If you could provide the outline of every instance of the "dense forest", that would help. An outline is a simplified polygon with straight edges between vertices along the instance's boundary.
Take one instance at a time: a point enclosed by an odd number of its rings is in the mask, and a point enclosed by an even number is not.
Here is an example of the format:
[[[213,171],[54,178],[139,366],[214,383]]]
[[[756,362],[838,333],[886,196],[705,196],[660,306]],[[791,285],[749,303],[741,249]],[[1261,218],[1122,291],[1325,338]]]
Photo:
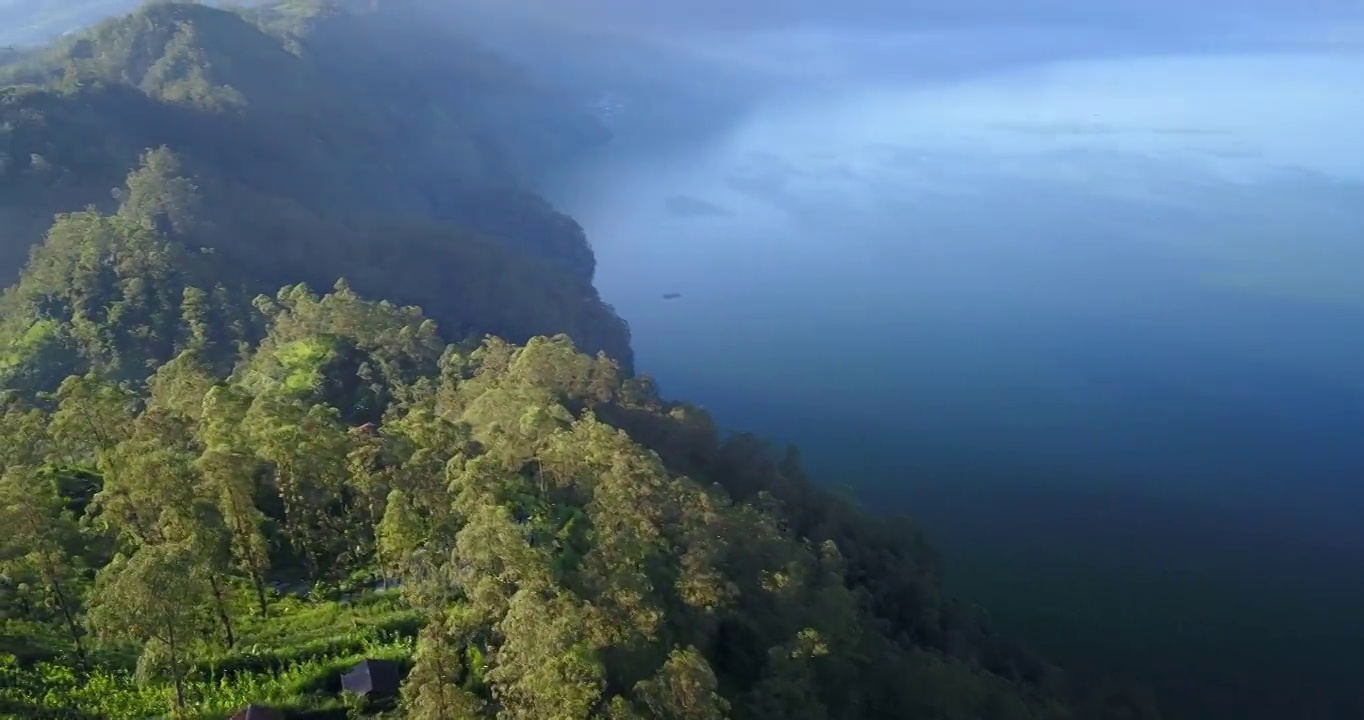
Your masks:
[[[702,410],[662,399],[649,379],[632,371],[627,327],[592,289],[593,254],[580,228],[526,188],[534,173],[605,136],[573,102],[458,38],[425,26],[385,3],[290,2],[239,12],[181,3],[154,4],[43,49],[11,54],[0,99],[0,265],[14,283],[0,301],[0,718],[225,718],[253,702],[305,717],[735,720],[906,718],[978,720],[1153,717],[1136,696],[1119,691],[1077,699],[1062,672],[993,632],[985,612],[943,596],[935,552],[907,519],[871,514],[809,482],[794,450],[780,451],[749,435],[721,432]],[[339,674],[363,659],[394,661],[404,678],[393,695],[341,693]]]

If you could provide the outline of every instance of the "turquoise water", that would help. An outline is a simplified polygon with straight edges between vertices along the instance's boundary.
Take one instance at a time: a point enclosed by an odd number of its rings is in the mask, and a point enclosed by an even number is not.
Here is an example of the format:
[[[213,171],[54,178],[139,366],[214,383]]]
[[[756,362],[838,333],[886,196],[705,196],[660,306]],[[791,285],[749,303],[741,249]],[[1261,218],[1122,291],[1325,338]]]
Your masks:
[[[877,87],[774,103],[719,137],[688,147],[649,152],[619,150],[577,171],[555,199],[584,225],[598,252],[600,290],[632,325],[638,368],[657,377],[665,393],[707,406],[722,424],[797,443],[816,478],[849,490],[869,505],[907,510],[932,532],[947,556],[950,587],[990,608],[998,624],[1075,669],[1134,672],[1159,689],[1176,717],[1359,717],[1355,675],[1364,672],[1364,541],[1357,522],[1364,508],[1364,211],[1364,147],[1343,118],[1364,119],[1364,109],[1344,88],[1351,62],[1289,58],[1278,64],[1195,61],[1156,73],[1141,63],[1052,68],[1002,81],[925,88]],[[1301,102],[1253,117],[1238,115],[1234,79],[1252,77],[1243,94],[1293,87]]]

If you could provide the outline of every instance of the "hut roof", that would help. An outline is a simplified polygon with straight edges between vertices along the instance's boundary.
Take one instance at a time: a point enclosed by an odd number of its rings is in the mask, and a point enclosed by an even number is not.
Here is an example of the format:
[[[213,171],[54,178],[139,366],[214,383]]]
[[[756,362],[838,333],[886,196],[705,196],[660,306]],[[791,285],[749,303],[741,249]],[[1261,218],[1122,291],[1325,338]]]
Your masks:
[[[392,661],[367,659],[361,662],[342,675],[341,680],[342,687],[349,692],[361,695],[370,695],[383,697],[398,695],[401,679],[401,673],[398,664]]]
[[[242,709],[232,716],[230,720],[284,720],[284,715],[281,711],[261,705],[251,704]]]

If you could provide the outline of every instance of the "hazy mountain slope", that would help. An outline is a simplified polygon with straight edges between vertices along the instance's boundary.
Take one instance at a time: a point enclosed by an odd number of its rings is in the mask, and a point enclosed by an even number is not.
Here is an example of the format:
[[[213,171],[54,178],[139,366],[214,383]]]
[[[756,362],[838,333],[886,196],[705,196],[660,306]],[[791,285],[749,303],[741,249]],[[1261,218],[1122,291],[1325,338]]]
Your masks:
[[[563,97],[538,87],[493,57],[471,49],[439,64],[440,44],[460,39],[426,30],[417,35],[403,15],[356,15],[322,4],[282,25],[277,14],[227,12],[192,3],[153,5],[63,40],[6,72],[15,86],[0,92],[0,273],[11,279],[55,212],[116,206],[110,194],[147,148],[165,146],[174,152],[205,198],[194,242],[210,247],[266,288],[303,280],[322,287],[345,275],[361,290],[419,304],[453,331],[492,332],[520,340],[547,332],[568,332],[589,350],[605,350],[629,367],[628,330],[592,289],[593,254],[579,226],[524,188],[528,178],[561,153],[573,153],[605,138],[604,131]],[[563,289],[555,301],[518,311],[490,296],[458,307],[448,282],[467,273],[486,285],[508,276],[505,264],[542,266]],[[487,266],[489,251],[463,252],[474,247],[496,248],[503,265]],[[442,274],[442,264],[456,259],[476,266]]]

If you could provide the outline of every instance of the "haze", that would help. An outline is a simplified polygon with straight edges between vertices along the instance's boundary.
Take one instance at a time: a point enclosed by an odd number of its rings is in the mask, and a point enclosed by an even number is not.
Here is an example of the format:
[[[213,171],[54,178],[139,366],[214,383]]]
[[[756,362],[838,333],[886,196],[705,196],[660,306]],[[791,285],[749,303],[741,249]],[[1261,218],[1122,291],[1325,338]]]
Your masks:
[[[598,287],[632,324],[638,364],[671,394],[705,404],[724,424],[797,442],[815,474],[874,505],[910,509],[944,547],[956,588],[993,609],[1000,623],[1074,666],[1132,671],[1156,684],[1173,717],[1357,716],[1359,699],[1339,694],[1340,680],[1364,666],[1364,620],[1357,568],[1364,546],[1356,521],[1364,507],[1364,375],[1364,138],[1364,66],[1357,6],[1223,3],[1185,12],[1170,6],[1057,3],[890,13],[888,5],[853,3],[831,18],[790,4],[733,18],[699,12],[688,21],[578,12],[576,23],[715,71],[711,81],[745,88],[720,110],[694,110],[696,133],[652,135],[648,112],[667,92],[621,101],[617,146],[551,184],[554,198],[585,225],[599,256]]]

